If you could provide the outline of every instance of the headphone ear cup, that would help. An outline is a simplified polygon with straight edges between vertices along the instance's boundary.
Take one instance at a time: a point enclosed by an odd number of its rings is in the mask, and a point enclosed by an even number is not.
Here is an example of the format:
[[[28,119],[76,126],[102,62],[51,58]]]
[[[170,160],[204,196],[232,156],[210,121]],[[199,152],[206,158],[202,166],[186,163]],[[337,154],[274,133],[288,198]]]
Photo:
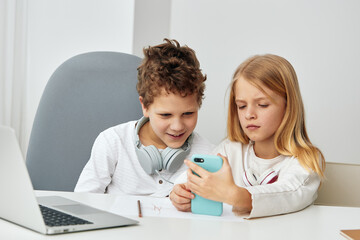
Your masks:
[[[277,181],[278,177],[278,176],[277,172],[273,169],[270,169],[266,171],[259,177],[258,182],[259,185],[264,185],[273,183]]]
[[[180,148],[178,149],[167,148],[161,153],[163,160],[163,165],[164,169],[172,173],[173,172],[174,172],[182,165],[184,160],[187,155],[187,151],[185,151]]]
[[[140,149],[137,149],[137,153],[138,159],[141,165],[147,174],[154,174],[156,170],[158,170],[162,169],[162,157],[160,153],[156,147],[152,145],[144,147],[140,147]]]
[[[255,175],[251,169],[250,168],[246,170],[245,171],[243,175],[243,180],[244,184],[248,187],[258,185],[257,179],[256,179]]]

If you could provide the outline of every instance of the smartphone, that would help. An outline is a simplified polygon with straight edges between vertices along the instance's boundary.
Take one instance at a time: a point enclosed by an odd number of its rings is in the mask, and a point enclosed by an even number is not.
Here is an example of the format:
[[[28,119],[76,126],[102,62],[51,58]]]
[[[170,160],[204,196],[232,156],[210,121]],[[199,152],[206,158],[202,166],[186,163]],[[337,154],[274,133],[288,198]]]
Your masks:
[[[192,213],[199,214],[218,216],[222,215],[223,209],[223,203],[207,199],[195,194],[195,198],[191,200],[191,209]],[[211,172],[216,172],[222,167],[223,161],[221,157],[214,155],[209,155],[195,154],[191,156],[191,161],[196,164],[208,171]],[[195,172],[193,173],[197,175]]]

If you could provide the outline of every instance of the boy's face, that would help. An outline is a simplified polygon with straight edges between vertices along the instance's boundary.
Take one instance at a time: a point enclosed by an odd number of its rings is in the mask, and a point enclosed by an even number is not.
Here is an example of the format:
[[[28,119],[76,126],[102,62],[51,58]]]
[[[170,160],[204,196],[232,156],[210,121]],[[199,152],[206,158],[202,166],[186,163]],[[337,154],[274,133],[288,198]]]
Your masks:
[[[151,120],[142,127],[143,131],[140,130],[140,139],[144,145],[153,145],[160,149],[163,149],[167,147],[176,148],[181,147],[192,132],[196,126],[198,115],[198,111],[199,107],[196,96],[194,94],[183,97],[179,94],[169,93],[162,91],[162,94],[154,98],[153,103],[147,108],[145,108],[142,102],[142,97],[139,98],[142,106],[144,116],[149,118]]]

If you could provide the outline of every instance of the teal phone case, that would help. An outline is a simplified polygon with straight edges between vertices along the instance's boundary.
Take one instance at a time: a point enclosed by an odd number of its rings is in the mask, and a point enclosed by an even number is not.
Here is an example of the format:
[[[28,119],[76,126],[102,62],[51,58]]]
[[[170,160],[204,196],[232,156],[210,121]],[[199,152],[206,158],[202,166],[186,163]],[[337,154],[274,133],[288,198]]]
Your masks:
[[[199,214],[218,216],[222,215],[223,209],[223,203],[207,199],[195,194],[195,198],[191,200],[191,209],[192,213]],[[221,157],[213,155],[194,154],[191,158],[191,161],[200,166],[206,170],[210,172],[215,172],[219,170],[222,166],[223,161]],[[198,161],[194,161],[197,159],[203,159],[203,162]]]

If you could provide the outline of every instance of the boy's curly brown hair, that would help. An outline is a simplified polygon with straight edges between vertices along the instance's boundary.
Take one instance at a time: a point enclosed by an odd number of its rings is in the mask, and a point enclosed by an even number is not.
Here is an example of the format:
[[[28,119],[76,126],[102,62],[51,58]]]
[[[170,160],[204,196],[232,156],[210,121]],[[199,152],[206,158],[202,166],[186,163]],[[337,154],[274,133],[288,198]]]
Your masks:
[[[155,46],[144,48],[144,58],[141,64],[138,68],[138,77],[137,90],[139,94],[143,99],[143,104],[147,109],[153,102],[155,97],[159,96],[164,89],[168,93],[179,94],[184,97],[189,95],[196,94],[199,107],[201,106],[205,88],[206,75],[203,75],[201,71],[199,62],[193,50],[187,46],[182,46],[175,40],[164,39],[165,43]]]

